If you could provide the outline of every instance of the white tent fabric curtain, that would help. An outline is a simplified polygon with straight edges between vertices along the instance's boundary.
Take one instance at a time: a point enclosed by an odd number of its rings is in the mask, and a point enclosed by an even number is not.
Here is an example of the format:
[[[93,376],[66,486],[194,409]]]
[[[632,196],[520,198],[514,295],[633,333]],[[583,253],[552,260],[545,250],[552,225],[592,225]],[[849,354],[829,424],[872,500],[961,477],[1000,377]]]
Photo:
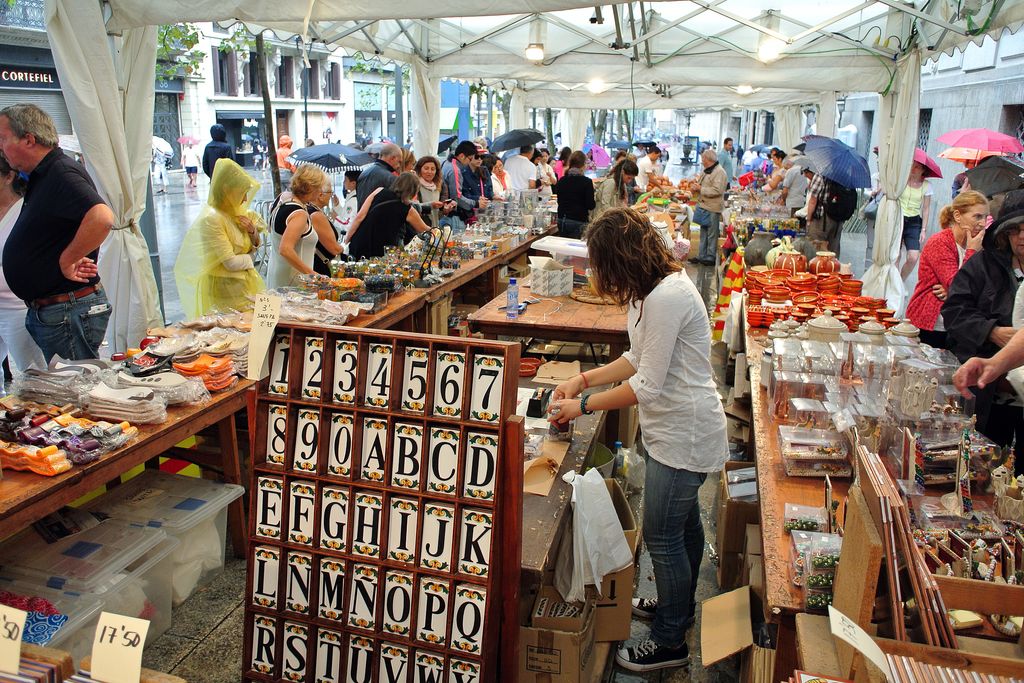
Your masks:
[[[816,134],[828,137],[834,137],[836,133],[836,91],[825,91],[820,94],[819,109],[816,121]]]
[[[138,343],[149,328],[161,324],[157,287],[147,244],[136,223],[145,206],[151,156],[157,26],[125,30],[121,38],[108,38],[99,2],[75,0],[45,0],[47,32],[64,95],[91,176],[115,215],[115,227],[100,249],[99,262],[100,276],[113,309],[106,335],[113,351],[121,351]]]
[[[912,52],[899,63],[893,89],[888,95],[881,97],[878,110],[881,115],[879,134],[879,180],[884,196],[879,205],[875,223],[875,235],[872,256],[872,264],[863,278],[865,295],[885,298],[891,309],[902,310],[906,291],[896,263],[900,255],[902,231],[902,215],[898,199],[906,186],[916,144],[919,114],[921,59],[919,52]]]
[[[417,157],[428,156],[436,156],[439,140],[440,112],[440,80],[431,77],[429,65],[421,60],[417,59],[411,63],[411,107],[413,123],[413,141],[414,151]]]
[[[787,152],[801,141],[803,126],[803,115],[801,106],[797,105],[785,106],[775,109],[775,123],[776,131],[775,142],[778,147]]]
[[[519,88],[514,88],[512,91],[510,105],[510,120],[508,123],[508,129],[513,130],[527,128],[529,127],[529,119],[526,104],[526,95],[525,91]]]
[[[590,110],[578,109],[565,109],[561,118],[563,123],[562,134],[562,146],[568,146],[573,150],[581,150],[584,144],[587,130],[590,120]]]

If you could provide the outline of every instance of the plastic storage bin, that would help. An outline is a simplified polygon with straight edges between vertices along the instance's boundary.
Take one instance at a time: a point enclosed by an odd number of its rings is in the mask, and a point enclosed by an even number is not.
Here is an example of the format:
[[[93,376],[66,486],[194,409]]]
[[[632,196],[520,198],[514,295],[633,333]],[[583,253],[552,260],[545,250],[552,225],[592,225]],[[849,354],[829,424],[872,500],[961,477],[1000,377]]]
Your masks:
[[[175,607],[189,597],[198,586],[204,585],[223,569],[226,540],[227,506],[245,492],[241,486],[148,470],[90,503],[87,508],[94,514],[158,528],[180,541],[181,545],[174,557],[173,599]]]
[[[572,266],[576,275],[584,276],[589,268],[589,254],[587,244],[579,239],[560,237],[549,235],[534,242],[531,248],[537,251],[549,252],[554,260],[564,265]]]
[[[23,641],[60,649],[70,652],[76,661],[91,652],[95,627],[103,607],[102,600],[94,595],[52,590],[44,587],[0,578],[0,591],[28,598],[44,598],[63,616],[45,620],[31,617],[23,634]]]

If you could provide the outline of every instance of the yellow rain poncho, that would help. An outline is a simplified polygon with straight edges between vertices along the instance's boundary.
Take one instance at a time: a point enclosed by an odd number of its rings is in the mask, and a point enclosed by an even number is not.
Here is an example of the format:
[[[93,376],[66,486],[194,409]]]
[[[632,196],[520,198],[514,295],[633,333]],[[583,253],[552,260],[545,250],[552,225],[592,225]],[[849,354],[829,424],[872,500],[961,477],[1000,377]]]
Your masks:
[[[266,231],[266,224],[259,215],[248,208],[260,185],[236,163],[228,159],[219,159],[216,163],[211,181],[208,202],[184,236],[174,269],[180,299],[186,316],[193,318],[218,310],[236,309],[243,310],[251,306],[249,297],[265,289],[265,284],[253,265],[251,255],[255,247],[246,229],[239,224],[239,217],[248,217],[261,233]]]

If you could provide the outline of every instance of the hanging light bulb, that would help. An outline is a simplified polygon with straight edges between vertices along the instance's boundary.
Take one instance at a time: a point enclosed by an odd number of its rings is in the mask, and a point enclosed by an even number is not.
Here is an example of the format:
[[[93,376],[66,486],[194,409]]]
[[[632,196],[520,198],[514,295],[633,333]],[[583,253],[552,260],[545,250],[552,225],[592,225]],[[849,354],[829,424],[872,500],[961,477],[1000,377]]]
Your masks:
[[[782,40],[766,33],[760,33],[758,42],[757,55],[757,59],[764,63],[769,63],[779,58],[782,54],[782,50],[786,47],[786,43]],[[773,32],[778,33],[780,28],[780,16],[769,10],[760,23]]]
[[[603,80],[599,78],[595,78],[588,82],[586,87],[590,93],[594,94],[598,94],[604,91],[605,87],[605,84]]]
[[[741,84],[736,87],[737,94],[745,96],[749,95],[754,93],[754,89],[751,85]]]
[[[543,61],[544,57],[544,48],[543,43],[530,43],[525,50],[525,56],[527,60],[535,62]]]
[[[544,58],[544,44],[546,23],[538,16],[532,21],[530,28],[530,41],[525,50],[525,56],[527,60],[534,62],[541,62]]]

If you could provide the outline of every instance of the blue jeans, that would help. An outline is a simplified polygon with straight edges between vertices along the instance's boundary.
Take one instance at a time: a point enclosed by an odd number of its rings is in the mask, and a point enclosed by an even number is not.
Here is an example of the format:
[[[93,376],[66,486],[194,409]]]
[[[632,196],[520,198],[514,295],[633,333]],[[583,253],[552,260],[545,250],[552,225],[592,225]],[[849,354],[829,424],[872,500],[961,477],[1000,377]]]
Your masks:
[[[26,315],[26,326],[31,336],[42,351],[47,363],[55,354],[69,360],[98,359],[98,349],[103,341],[112,309],[104,291],[101,290],[77,299],[73,297],[70,301],[37,308],[30,306]]]
[[[658,604],[650,636],[658,645],[675,649],[685,643],[685,631],[695,619],[695,598],[697,578],[704,550],[704,534],[698,501],[698,491],[708,474],[673,468],[648,457],[645,481],[645,505],[643,523],[643,537],[652,561],[658,596]]]
[[[720,229],[721,213],[703,211],[707,218],[705,222],[701,223],[699,253],[698,258],[703,261],[717,261],[717,245]]]

